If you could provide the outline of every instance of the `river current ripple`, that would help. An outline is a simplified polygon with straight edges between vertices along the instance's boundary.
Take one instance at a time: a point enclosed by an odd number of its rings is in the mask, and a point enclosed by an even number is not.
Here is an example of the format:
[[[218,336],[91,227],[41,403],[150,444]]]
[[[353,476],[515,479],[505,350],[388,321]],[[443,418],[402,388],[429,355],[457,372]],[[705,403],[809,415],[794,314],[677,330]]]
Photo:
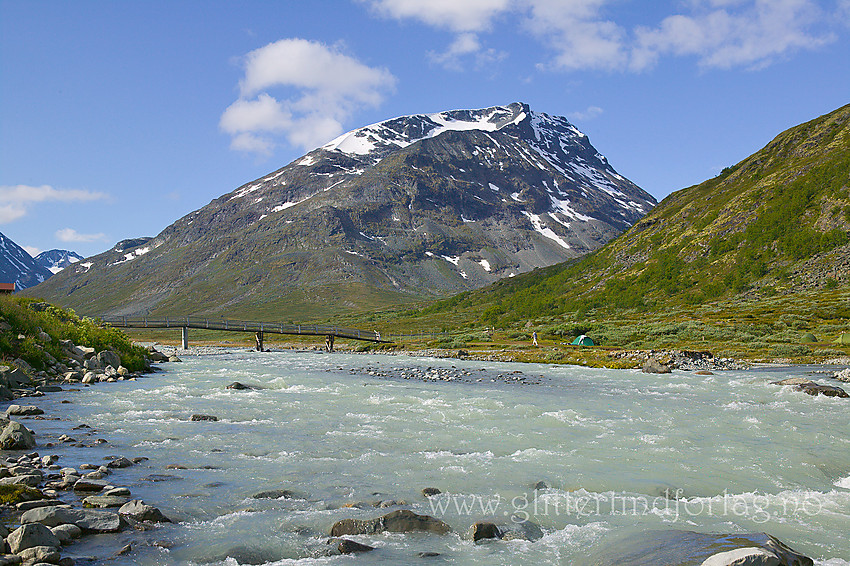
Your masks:
[[[406,564],[432,560],[454,564],[603,564],[620,541],[650,539],[657,533],[678,530],[714,533],[767,532],[826,566],[850,566],[850,406],[846,399],[814,397],[769,382],[793,376],[806,376],[815,367],[765,368],[704,375],[684,371],[662,376],[621,370],[333,353],[235,351],[210,355],[184,356],[184,363],[163,364],[166,370],[141,379],[49,394],[38,405],[60,420],[27,421],[42,443],[83,432],[72,427],[84,422],[109,443],[85,449],[59,445],[40,452],[59,454],[61,466],[97,463],[114,456],[149,458],[110,477],[176,521],[147,531],[88,537],[62,551],[66,556],[109,556],[129,542],[133,552],[109,561],[113,564],[169,565],[184,564]],[[330,527],[341,518],[374,518],[400,507],[436,516],[453,527],[449,535],[383,534],[351,537],[378,549],[367,556],[323,556]],[[474,544],[464,536],[472,522],[485,519],[506,524],[528,518],[543,529],[543,539]],[[287,499],[252,499],[252,494],[271,489],[289,489],[295,496]],[[216,415],[218,422],[190,422],[191,414]],[[257,388],[242,391],[225,388],[235,380]],[[426,499],[420,490],[436,487],[442,494]],[[422,552],[440,553],[436,558],[419,558]]]

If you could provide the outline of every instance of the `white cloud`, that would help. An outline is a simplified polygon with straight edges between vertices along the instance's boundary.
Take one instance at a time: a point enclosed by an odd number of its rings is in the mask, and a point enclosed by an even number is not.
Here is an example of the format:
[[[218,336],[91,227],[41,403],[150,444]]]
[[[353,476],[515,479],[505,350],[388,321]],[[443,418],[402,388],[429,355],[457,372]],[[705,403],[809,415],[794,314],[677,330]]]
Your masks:
[[[583,111],[577,111],[572,113],[568,115],[568,118],[573,121],[586,121],[591,120],[599,116],[603,113],[603,109],[597,106],[590,106]]]
[[[38,186],[20,185],[1,185],[0,190],[0,223],[7,223],[18,219],[26,215],[33,204],[47,202],[86,202],[104,199],[108,196],[103,193],[77,189],[57,189],[47,185]]]
[[[551,51],[551,57],[538,68],[568,71],[588,69],[596,70],[641,72],[650,69],[664,57],[692,57],[703,68],[761,68],[795,51],[815,49],[836,39],[825,28],[835,24],[850,24],[850,0],[836,0],[834,14],[827,14],[815,0],[686,0],[678,3],[682,13],[670,14],[653,26],[630,27],[614,17],[622,3],[615,0],[433,0],[427,3],[416,0],[365,0],[381,15],[398,19],[416,19],[437,29],[447,29],[457,34],[455,40],[446,50],[430,54],[431,59],[450,68],[461,68],[461,58],[479,54],[483,51],[481,35],[489,30],[496,18],[521,22],[522,28]]]
[[[107,237],[105,233],[86,234],[82,234],[71,228],[65,228],[56,231],[55,236],[59,241],[66,242],[86,242],[107,241]]]
[[[483,48],[476,33],[463,33],[458,35],[445,52],[428,52],[429,58],[433,61],[451,70],[458,71],[464,70],[463,59],[468,56],[474,57],[474,65],[478,68],[497,63],[507,57],[507,53],[490,48]]]
[[[740,66],[757,68],[769,65],[778,57],[799,49],[815,49],[833,40],[833,36],[826,32],[811,31],[824,19],[824,14],[812,0],[756,0],[752,2],[719,2],[698,3],[691,15],[673,15],[666,18],[655,28],[638,28],[630,66],[638,71],[655,65],[660,57],[666,55],[695,56],[702,67],[726,69]]]
[[[434,27],[445,28],[455,32],[465,32],[480,31],[489,28],[494,18],[506,11],[516,2],[511,0],[371,0],[370,4],[375,11],[382,15],[397,19],[414,18]]]
[[[26,215],[26,209],[19,205],[13,204],[0,204],[0,224],[9,223]]]
[[[354,58],[341,52],[340,48],[302,39],[293,38],[280,40],[253,51],[245,57],[245,73],[240,83],[240,98],[226,109],[219,120],[221,129],[232,136],[231,148],[262,155],[271,155],[278,137],[283,136],[291,143],[309,150],[328,141],[343,132],[343,123],[356,111],[365,107],[377,107],[395,87],[396,79],[387,69],[367,66]],[[296,91],[295,95],[280,100],[268,91],[281,87]]]
[[[30,246],[22,246],[22,247],[30,256],[34,258],[36,256],[41,253],[42,250],[36,247]]]
[[[458,71],[464,70],[463,58],[471,58],[477,68],[496,63],[504,59],[508,53],[491,48],[483,48],[477,33],[490,29],[495,18],[514,9],[520,4],[520,0],[430,0],[426,2],[419,0],[368,0],[374,11],[383,16],[398,19],[414,19],[436,28],[451,30],[457,34],[452,43],[443,51],[431,51],[427,54],[431,60],[451,70]]]
[[[529,0],[530,10],[529,15],[525,22],[525,28],[555,52],[554,60],[543,66],[564,70],[592,69],[618,70],[623,68],[627,61],[626,32],[622,27],[602,16],[602,8],[611,0]]]

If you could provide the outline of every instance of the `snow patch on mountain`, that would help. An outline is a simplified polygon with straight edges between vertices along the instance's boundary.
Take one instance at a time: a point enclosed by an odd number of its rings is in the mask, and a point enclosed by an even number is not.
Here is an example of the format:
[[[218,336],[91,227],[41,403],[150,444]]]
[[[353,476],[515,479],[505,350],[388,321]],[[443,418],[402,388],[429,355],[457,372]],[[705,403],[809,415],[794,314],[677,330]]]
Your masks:
[[[569,249],[571,248],[570,244],[549,228],[543,225],[540,215],[533,214],[527,211],[522,211],[525,216],[529,219],[535,231],[548,238],[554,241],[565,249]]]
[[[448,131],[468,131],[472,130],[495,131],[507,125],[519,123],[526,118],[525,112],[516,113],[508,107],[495,107],[481,110],[456,110],[424,115],[404,116],[363,127],[341,135],[322,147],[326,151],[337,151],[351,155],[365,156],[374,152],[377,148],[392,145],[398,148],[403,148],[423,139],[432,138]]]
[[[20,246],[0,232],[0,282],[14,283],[18,291],[39,284],[54,274],[43,266]]]
[[[72,251],[55,249],[46,251],[40,253],[34,258],[38,264],[47,269],[53,274],[55,274],[72,264],[81,261],[83,257]]]

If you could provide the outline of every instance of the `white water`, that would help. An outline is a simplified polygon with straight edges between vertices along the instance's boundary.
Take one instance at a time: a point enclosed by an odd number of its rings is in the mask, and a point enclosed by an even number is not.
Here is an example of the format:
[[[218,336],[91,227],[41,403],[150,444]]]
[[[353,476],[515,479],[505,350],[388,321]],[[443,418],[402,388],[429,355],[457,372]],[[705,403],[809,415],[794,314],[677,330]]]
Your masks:
[[[850,400],[810,396],[768,383],[789,376],[805,375],[805,367],[722,373],[707,377],[684,371],[662,376],[623,371],[537,365],[311,353],[236,353],[185,358],[183,364],[166,364],[167,371],[138,380],[50,394],[37,404],[62,420],[25,420],[43,445],[64,433],[83,439],[106,438],[110,443],[92,448],[39,448],[40,454],[57,453],[63,466],[97,463],[110,456],[146,456],[150,460],[109,477],[179,522],[149,531],[91,537],[63,550],[63,556],[106,556],[131,541],[134,551],[110,563],[153,565],[217,563],[235,565],[233,547],[253,548],[253,564],[402,564],[423,561],[418,552],[440,552],[435,560],[457,564],[597,564],[622,537],[672,529],[711,533],[768,532],[824,566],[850,565]],[[349,517],[375,518],[399,507],[356,509],[345,504],[403,499],[411,510],[440,517],[455,529],[450,535],[386,534],[352,537],[379,549],[364,556],[316,557],[334,521]],[[492,518],[504,523],[527,516],[545,530],[543,540],[474,544],[463,537],[473,521]],[[401,379],[402,369],[416,366],[470,370],[470,382],[428,382]],[[274,488],[291,489],[300,497],[286,500],[254,500],[250,495]],[[517,370],[543,385],[509,385],[495,378]],[[224,389],[233,380],[264,387],[250,392]],[[188,422],[194,412],[219,416],[219,422]],[[420,493],[423,487],[437,487],[445,493],[427,500]],[[91,437],[71,428],[81,422],[96,429]],[[144,480],[152,474],[175,476],[165,481]],[[535,492],[533,486],[542,479],[550,488]],[[165,469],[175,463],[190,469]]]

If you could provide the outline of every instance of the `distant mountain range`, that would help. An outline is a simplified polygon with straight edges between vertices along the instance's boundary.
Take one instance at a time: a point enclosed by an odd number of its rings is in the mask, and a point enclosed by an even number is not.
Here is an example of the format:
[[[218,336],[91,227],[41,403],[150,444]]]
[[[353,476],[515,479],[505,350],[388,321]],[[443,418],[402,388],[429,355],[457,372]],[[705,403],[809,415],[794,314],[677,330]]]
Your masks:
[[[600,309],[651,309],[657,313],[668,306],[697,305],[713,301],[745,299],[765,303],[784,296],[820,297],[817,304],[808,302],[810,311],[825,319],[850,317],[850,305],[846,299],[850,281],[850,104],[833,112],[783,132],[761,150],[710,180],[671,194],[620,237],[581,260],[530,273],[437,306],[433,310],[469,309],[470,315],[498,325],[566,313],[584,313]]]
[[[400,117],[352,131],[265,176],[242,186],[172,224],[154,238],[122,242],[112,250],[72,265],[38,287],[35,293],[86,314],[132,315],[145,313],[219,314],[280,320],[320,318],[344,311],[357,311],[453,294],[589,253],[628,228],[656,206],[653,197],[616,172],[584,135],[564,118],[532,111],[526,104],[516,103],[505,106]]]
[[[41,263],[35,259],[21,247],[0,232],[0,282],[7,283],[14,283],[18,291],[39,284],[54,275]]]
[[[67,267],[84,259],[84,258],[75,252],[67,250],[54,249],[47,251],[41,252],[34,258],[39,265],[48,269],[53,275]]]

